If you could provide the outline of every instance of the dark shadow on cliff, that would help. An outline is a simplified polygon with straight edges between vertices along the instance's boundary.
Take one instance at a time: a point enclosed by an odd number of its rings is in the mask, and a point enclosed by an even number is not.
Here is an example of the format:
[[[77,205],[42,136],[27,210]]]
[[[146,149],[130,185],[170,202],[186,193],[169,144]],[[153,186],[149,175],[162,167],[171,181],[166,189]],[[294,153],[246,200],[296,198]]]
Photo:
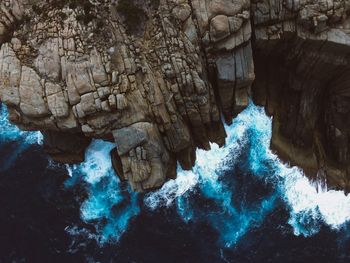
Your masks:
[[[350,78],[348,73],[350,69],[350,48],[344,45],[323,41],[304,40],[290,35],[286,35],[277,40],[264,41],[260,40],[254,42],[254,55],[256,78],[252,90],[253,99],[256,104],[265,106],[266,112],[274,117],[271,147],[278,152],[279,156],[286,161],[302,168],[311,178],[325,180],[333,188],[349,190],[350,139],[349,135],[350,119]]]

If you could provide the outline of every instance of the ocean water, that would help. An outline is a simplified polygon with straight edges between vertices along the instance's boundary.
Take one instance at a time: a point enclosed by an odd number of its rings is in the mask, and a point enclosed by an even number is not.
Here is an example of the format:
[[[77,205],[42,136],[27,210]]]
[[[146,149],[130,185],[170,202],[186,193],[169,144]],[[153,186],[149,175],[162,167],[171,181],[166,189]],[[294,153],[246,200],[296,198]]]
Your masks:
[[[176,262],[294,262],[350,262],[350,197],[340,191],[328,190],[322,182],[310,182],[299,168],[284,164],[269,148],[271,136],[271,118],[267,117],[262,108],[251,104],[226,129],[228,136],[226,146],[221,148],[213,144],[210,151],[197,150],[197,163],[192,171],[178,170],[178,179],[169,181],[159,190],[146,194],[138,194],[131,192],[127,184],[120,182],[114,173],[109,158],[109,151],[114,147],[111,143],[98,140],[93,141],[86,153],[86,161],[80,165],[70,166],[56,164],[48,159],[41,147],[42,135],[37,132],[22,132],[8,122],[6,108],[2,105],[0,114],[0,262]]]

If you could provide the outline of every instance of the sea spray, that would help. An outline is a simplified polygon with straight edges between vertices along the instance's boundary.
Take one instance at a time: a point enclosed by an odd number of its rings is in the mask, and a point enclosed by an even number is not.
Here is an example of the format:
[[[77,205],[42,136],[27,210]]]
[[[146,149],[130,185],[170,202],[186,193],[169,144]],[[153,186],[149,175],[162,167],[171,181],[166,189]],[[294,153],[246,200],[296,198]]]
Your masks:
[[[179,177],[175,180],[168,183],[161,189],[146,196],[145,201],[146,205],[152,209],[155,209],[160,206],[170,206],[175,200],[179,215],[186,221],[192,220],[197,222],[202,221],[210,223],[220,234],[222,243],[226,246],[233,246],[253,226],[258,227],[263,221],[266,215],[273,209],[277,196],[274,191],[269,192],[262,200],[257,200],[250,202],[243,200],[236,202],[233,199],[240,189],[236,189],[235,185],[236,175],[229,172],[243,161],[247,162],[247,156],[246,151],[250,150],[247,146],[251,141],[251,136],[256,136],[257,139],[262,137],[258,133],[262,130],[269,132],[270,122],[270,118],[262,119],[257,123],[255,117],[256,113],[260,113],[260,109],[251,107],[251,111],[246,111],[237,117],[231,126],[226,127],[228,135],[225,147],[220,148],[215,144],[211,144],[211,151],[198,150],[196,164],[192,172],[179,170]],[[247,134],[251,131],[250,127],[252,122],[259,128],[255,130],[256,134]],[[168,189],[187,189],[189,192],[182,191],[175,194],[171,191],[165,191]],[[181,178],[185,177],[193,178],[190,182],[196,182],[191,184]],[[258,140],[255,144],[262,144]],[[251,156],[258,154],[252,152]]]
[[[184,221],[207,222],[220,233],[221,241],[225,246],[233,246],[250,230],[261,225],[269,213],[273,211],[277,202],[284,202],[289,212],[289,222],[295,235],[309,236],[318,232],[323,223],[335,230],[342,229],[350,219],[350,198],[341,191],[328,190],[307,179],[298,167],[290,167],[282,162],[278,158],[269,148],[272,132],[272,119],[266,116],[263,108],[250,104],[248,108],[236,117],[232,125],[225,127],[228,135],[225,147],[221,148],[212,143],[210,151],[197,150],[197,164],[191,172],[179,169],[177,179],[167,182],[161,189],[146,195],[145,204],[151,209],[175,205],[179,214]],[[73,234],[80,234],[84,233],[102,244],[112,240],[118,240],[127,229],[133,217],[140,213],[138,195],[131,192],[129,188],[123,185],[115,175],[110,162],[109,151],[115,146],[111,143],[95,140],[88,149],[85,162],[81,165],[67,166],[71,177],[66,183],[67,187],[80,183],[84,185],[88,194],[81,207],[81,217],[85,222],[94,224],[96,228],[95,233],[75,226],[67,227],[67,231]],[[0,169],[8,169],[20,153],[31,145],[42,144],[42,136],[40,132],[23,132],[9,122],[7,108],[1,104],[0,113],[0,143],[15,146]],[[262,193],[254,194],[247,194],[254,185]],[[238,180],[249,180],[249,188],[245,188],[246,184],[240,184]]]
[[[137,194],[131,192],[128,187],[121,187],[121,183],[112,169],[109,152],[116,145],[96,139],[87,150],[85,162],[79,165],[66,166],[66,167],[71,178],[66,181],[66,187],[71,187],[81,182],[86,188],[88,195],[87,199],[81,204],[81,219],[88,223],[93,222],[96,227],[97,233],[92,233],[86,229],[80,229],[76,227],[67,227],[67,231],[74,235],[85,233],[89,233],[89,237],[97,240],[101,244],[109,241],[118,240],[123,233],[125,232],[132,217],[139,213],[139,208]],[[41,132],[30,132],[22,131],[17,127],[9,122],[7,109],[5,105],[1,103],[0,108],[0,141],[1,145],[10,144],[16,148],[10,150],[10,156],[2,159],[7,161],[1,164],[0,171],[6,169],[10,168],[18,156],[31,145],[42,144],[43,138]],[[51,160],[48,165],[53,165]]]
[[[295,235],[309,236],[318,232],[321,224],[325,224],[333,229],[338,230],[350,220],[350,198],[341,191],[329,191],[323,188],[318,188],[304,176],[303,172],[296,167],[290,167],[282,162],[269,148],[272,134],[272,119],[266,115],[262,107],[258,107],[251,103],[246,110],[237,116],[231,125],[225,128],[228,135],[226,145],[219,149],[215,143],[210,151],[197,150],[197,162],[192,172],[179,171],[179,178],[169,182],[161,189],[146,196],[145,201],[146,205],[152,209],[170,206],[175,202],[180,216],[186,221],[202,221],[210,223],[220,234],[221,240],[225,246],[235,245],[251,228],[259,226],[270,212],[274,210],[276,202],[285,202],[290,215],[288,222],[292,227]],[[228,171],[237,171],[245,176],[253,175],[260,183],[260,187],[267,189],[263,195],[256,195],[256,200],[248,201],[244,199],[234,202],[235,196],[242,195],[235,186],[237,174]],[[196,179],[190,184],[181,177],[186,175]],[[168,191],[168,189],[184,189],[181,191]],[[206,201],[199,202],[200,197]]]
[[[23,146],[26,145],[26,146],[36,144],[42,144],[42,140],[43,138],[41,133],[39,132],[29,132],[20,130],[18,127],[9,122],[8,117],[8,112],[7,107],[3,104],[0,103],[0,143],[2,144],[8,142],[20,141]]]
[[[87,223],[92,223],[95,227],[95,234],[86,229],[80,229],[75,226],[67,228],[67,231],[75,235],[85,235],[85,237],[96,239],[100,245],[110,242],[118,241],[128,227],[131,219],[140,212],[138,201],[138,195],[132,192],[127,185],[123,185],[115,174],[110,159],[110,152],[115,146],[114,144],[100,140],[94,140],[86,151],[86,157],[84,162],[80,165],[68,166],[68,172],[71,178],[65,182],[67,187],[71,187],[79,183],[84,185],[87,192],[87,199],[82,203],[80,211],[82,220]]]
[[[8,111],[5,105],[0,103],[0,144],[3,156],[4,156],[0,161],[0,171],[4,171],[11,168],[18,156],[29,147],[33,145],[42,144],[43,137],[40,132],[30,132],[22,131],[16,126],[9,122],[8,117]]]

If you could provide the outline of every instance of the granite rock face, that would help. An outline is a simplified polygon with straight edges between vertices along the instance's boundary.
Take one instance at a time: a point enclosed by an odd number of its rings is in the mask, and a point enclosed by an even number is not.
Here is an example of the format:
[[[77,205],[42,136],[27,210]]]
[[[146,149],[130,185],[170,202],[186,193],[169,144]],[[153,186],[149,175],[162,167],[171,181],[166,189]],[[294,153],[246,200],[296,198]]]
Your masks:
[[[308,176],[326,181],[329,186],[350,191],[350,84],[349,80],[350,66],[349,56],[350,52],[350,21],[348,17],[350,6],[348,1],[287,1],[284,5],[281,0],[272,2],[263,0],[252,4],[252,10],[255,28],[254,55],[256,78],[252,90],[254,101],[259,104],[265,106],[267,113],[274,116],[273,123],[273,136],[271,145],[283,159],[303,168]]]
[[[333,186],[347,188],[347,174],[350,155],[349,146],[350,111],[347,92],[347,69],[350,40],[348,12],[350,8],[348,1],[296,1],[263,0],[259,1],[238,0],[47,0],[0,0],[0,100],[8,106],[10,120],[24,130],[38,130],[43,131],[45,147],[55,160],[68,163],[81,161],[84,151],[92,137],[115,142],[116,148],[111,153],[113,166],[122,180],[128,180],[135,191],[143,191],[160,187],[166,180],[176,177],[177,162],[185,169],[191,169],[195,162],[197,148],[210,149],[210,141],[223,146],[226,136],[221,117],[228,123],[247,106],[251,97],[258,104],[265,105],[268,113],[275,116],[273,146],[282,155],[309,171],[334,178]],[[295,148],[306,154],[309,161],[306,165],[293,156]]]

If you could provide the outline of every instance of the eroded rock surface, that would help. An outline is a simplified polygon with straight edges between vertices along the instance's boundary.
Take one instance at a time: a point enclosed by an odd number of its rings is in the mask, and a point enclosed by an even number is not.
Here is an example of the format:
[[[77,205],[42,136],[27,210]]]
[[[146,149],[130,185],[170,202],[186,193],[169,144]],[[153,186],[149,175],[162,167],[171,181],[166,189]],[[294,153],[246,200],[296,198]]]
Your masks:
[[[91,138],[98,138],[115,142],[117,148],[111,152],[112,163],[122,180],[128,180],[135,191],[142,191],[160,187],[167,179],[176,177],[177,162],[186,170],[194,166],[196,148],[209,149],[211,141],[223,146],[226,136],[221,115],[228,123],[248,105],[250,98],[265,106],[268,113],[275,116],[273,147],[312,173],[332,174],[329,167],[338,171],[333,182],[334,186],[346,188],[348,179],[349,141],[350,116],[347,98],[347,66],[350,41],[348,11],[350,7],[348,1],[274,0],[251,1],[245,0],[72,0],[0,0],[0,100],[8,106],[10,120],[24,130],[41,130],[45,138],[45,147],[57,162],[79,162]],[[299,161],[291,153],[295,146],[309,158],[307,165]],[[61,142],[75,141],[76,151]]]
[[[252,9],[255,27],[254,55],[256,78],[252,89],[255,102],[265,106],[267,113],[274,116],[272,146],[285,160],[301,167],[311,177],[325,180],[329,186],[350,191],[350,88],[349,76],[350,70],[350,54],[349,15],[350,6],[348,1],[287,1],[285,5],[280,1],[272,3],[268,1],[261,1],[253,4]]]

